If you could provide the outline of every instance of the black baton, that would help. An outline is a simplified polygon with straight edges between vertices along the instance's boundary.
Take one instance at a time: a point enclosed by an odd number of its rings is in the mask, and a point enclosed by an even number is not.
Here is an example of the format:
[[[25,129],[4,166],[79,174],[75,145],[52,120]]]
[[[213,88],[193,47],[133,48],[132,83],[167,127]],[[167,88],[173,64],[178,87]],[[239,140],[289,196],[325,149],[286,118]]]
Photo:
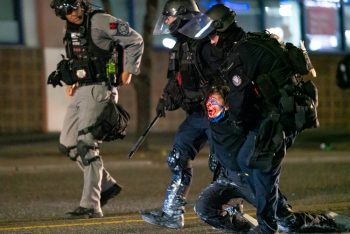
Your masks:
[[[129,152],[128,157],[128,159],[131,159],[135,153],[141,145],[145,139],[148,134],[150,130],[157,121],[159,119],[160,115],[159,113],[152,121],[149,125],[145,131],[139,138],[135,144],[133,146]]]

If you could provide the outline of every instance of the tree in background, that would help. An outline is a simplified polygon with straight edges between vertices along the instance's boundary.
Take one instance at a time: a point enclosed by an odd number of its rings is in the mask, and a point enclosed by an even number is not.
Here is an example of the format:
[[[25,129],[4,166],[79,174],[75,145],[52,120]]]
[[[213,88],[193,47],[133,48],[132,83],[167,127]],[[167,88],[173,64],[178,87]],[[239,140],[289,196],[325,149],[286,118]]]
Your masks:
[[[141,67],[141,73],[138,78],[134,80],[134,86],[136,90],[137,100],[137,134],[141,135],[146,128],[150,122],[151,108],[151,77],[150,77],[152,70],[152,60],[151,56],[153,49],[153,34],[152,34],[154,26],[154,18],[156,17],[156,13],[158,5],[158,0],[146,0],[146,13],[144,17],[143,26],[144,50]],[[148,145],[146,141],[143,147],[144,149],[148,149]]]

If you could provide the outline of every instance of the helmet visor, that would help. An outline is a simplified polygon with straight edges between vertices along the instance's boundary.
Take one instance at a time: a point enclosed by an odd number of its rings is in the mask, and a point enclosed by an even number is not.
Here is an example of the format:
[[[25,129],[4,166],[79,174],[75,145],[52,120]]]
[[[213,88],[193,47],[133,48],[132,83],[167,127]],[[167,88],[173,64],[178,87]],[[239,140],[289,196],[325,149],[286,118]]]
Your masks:
[[[78,9],[80,5],[80,0],[77,0],[73,1],[65,1],[60,4],[55,6],[55,12],[57,16],[63,17],[70,14],[74,11]]]
[[[153,31],[153,35],[166,35],[171,33],[171,32],[170,28],[169,30],[170,24],[167,24],[166,21],[170,16],[169,16],[162,14],[161,14],[158,19],[155,26]]]
[[[187,23],[180,29],[179,30],[180,33],[190,38],[196,39],[200,39],[204,38],[214,31],[215,29],[213,22],[214,22],[211,18],[206,15],[202,13],[201,13],[197,15]]]

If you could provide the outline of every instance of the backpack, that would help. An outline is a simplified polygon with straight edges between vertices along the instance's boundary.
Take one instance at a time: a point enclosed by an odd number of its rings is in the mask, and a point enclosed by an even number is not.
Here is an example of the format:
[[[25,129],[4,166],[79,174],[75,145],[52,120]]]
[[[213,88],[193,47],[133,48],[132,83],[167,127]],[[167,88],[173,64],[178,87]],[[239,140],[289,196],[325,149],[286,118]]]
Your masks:
[[[126,135],[126,129],[130,116],[129,114],[122,106],[111,100],[105,107],[98,118],[97,117],[96,123],[78,132],[79,135],[85,134],[90,132],[94,137],[95,139],[103,141],[112,141],[118,139],[123,139]]]
[[[342,60],[340,60],[337,66],[336,79],[336,83],[338,87],[342,89],[346,89],[350,87],[350,55],[346,55]]]
[[[235,44],[227,57],[220,70],[224,79],[231,78],[234,85],[239,84],[237,92],[246,87],[252,87],[259,103],[258,107],[262,117],[257,134],[256,139],[252,153],[247,159],[248,166],[259,169],[265,172],[269,171],[274,164],[274,160],[280,160],[274,156],[281,150],[285,150],[287,138],[295,137],[295,134],[309,128],[319,127],[317,115],[318,93],[316,85],[310,80],[304,81],[302,76],[309,73],[309,66],[303,50],[290,43],[285,44],[278,41],[275,36],[266,32],[261,33],[250,33]],[[240,56],[239,47],[245,43],[252,44],[252,49],[261,49],[262,54],[268,53],[274,55],[270,57],[280,61],[281,67],[277,67],[270,69],[265,73],[260,71],[258,66],[260,61],[256,58],[251,59],[251,56]],[[250,66],[256,70],[244,71],[244,63],[255,63]],[[246,47],[241,51],[248,52],[250,47]],[[244,61],[243,57],[249,59],[249,61]],[[249,73],[255,77],[249,77]]]
[[[309,128],[319,127],[319,123],[317,117],[318,95],[317,87],[311,80],[305,81],[302,76],[309,73],[309,66],[305,57],[304,51],[290,43],[285,44],[279,41],[276,36],[267,32],[261,33],[248,33],[241,43],[250,43],[260,47],[273,55],[278,59],[284,62],[286,68],[272,70],[267,74],[261,74],[254,78],[250,78],[258,90],[265,105],[266,110],[263,110],[267,116],[271,113],[280,114],[280,121],[285,131],[290,132],[299,131]]]

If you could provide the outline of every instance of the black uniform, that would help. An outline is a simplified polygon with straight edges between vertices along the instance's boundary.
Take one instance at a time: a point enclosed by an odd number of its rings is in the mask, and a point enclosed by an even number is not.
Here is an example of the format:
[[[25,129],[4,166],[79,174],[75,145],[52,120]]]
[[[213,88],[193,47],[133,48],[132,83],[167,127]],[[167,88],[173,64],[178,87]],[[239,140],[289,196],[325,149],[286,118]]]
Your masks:
[[[284,157],[286,148],[290,146],[295,136],[293,131],[289,131],[291,124],[283,131],[289,135],[278,138],[278,126],[270,125],[276,129],[267,129],[272,137],[277,138],[277,142],[267,149],[267,153],[273,153],[273,157],[262,157],[253,165],[251,159],[256,149],[256,139],[261,135],[261,129],[270,119],[270,111],[275,108],[271,102],[272,108],[263,101],[258,88],[255,84],[259,82],[260,75],[271,74],[276,79],[281,79],[284,85],[293,87],[293,67],[278,58],[274,52],[270,53],[263,47],[243,39],[234,46],[223,68],[230,67],[224,72],[225,84],[231,88],[226,101],[230,105],[224,119],[217,123],[211,123],[213,143],[217,158],[223,167],[223,172],[216,181],[203,191],[196,205],[197,214],[206,222],[216,227],[234,230],[240,229],[238,223],[228,222],[229,218],[220,216],[218,212],[228,199],[240,197],[245,199],[257,207],[257,217],[260,230],[264,233],[274,233],[277,229],[277,224],[286,231],[302,230],[305,226],[312,226],[314,230],[335,231],[335,223],[330,219],[321,215],[317,216],[304,213],[293,214],[285,198],[279,191],[279,178],[281,170],[281,163]],[[270,139],[264,139],[267,147]],[[309,217],[304,219],[301,217]]]
[[[210,132],[209,123],[206,116],[204,106],[204,101],[208,88],[211,83],[210,77],[205,77],[199,68],[201,66],[197,57],[201,57],[199,47],[207,43],[199,42],[182,36],[178,36],[178,41],[170,53],[170,57],[168,75],[168,83],[164,91],[163,96],[168,104],[167,110],[175,110],[181,107],[186,113],[186,118],[179,127],[176,133],[173,147],[168,156],[168,165],[173,174],[172,179],[165,196],[163,208],[163,212],[171,215],[178,214],[182,214],[184,210],[185,199],[192,179],[192,168],[190,160],[193,160],[200,150],[211,137]]]

